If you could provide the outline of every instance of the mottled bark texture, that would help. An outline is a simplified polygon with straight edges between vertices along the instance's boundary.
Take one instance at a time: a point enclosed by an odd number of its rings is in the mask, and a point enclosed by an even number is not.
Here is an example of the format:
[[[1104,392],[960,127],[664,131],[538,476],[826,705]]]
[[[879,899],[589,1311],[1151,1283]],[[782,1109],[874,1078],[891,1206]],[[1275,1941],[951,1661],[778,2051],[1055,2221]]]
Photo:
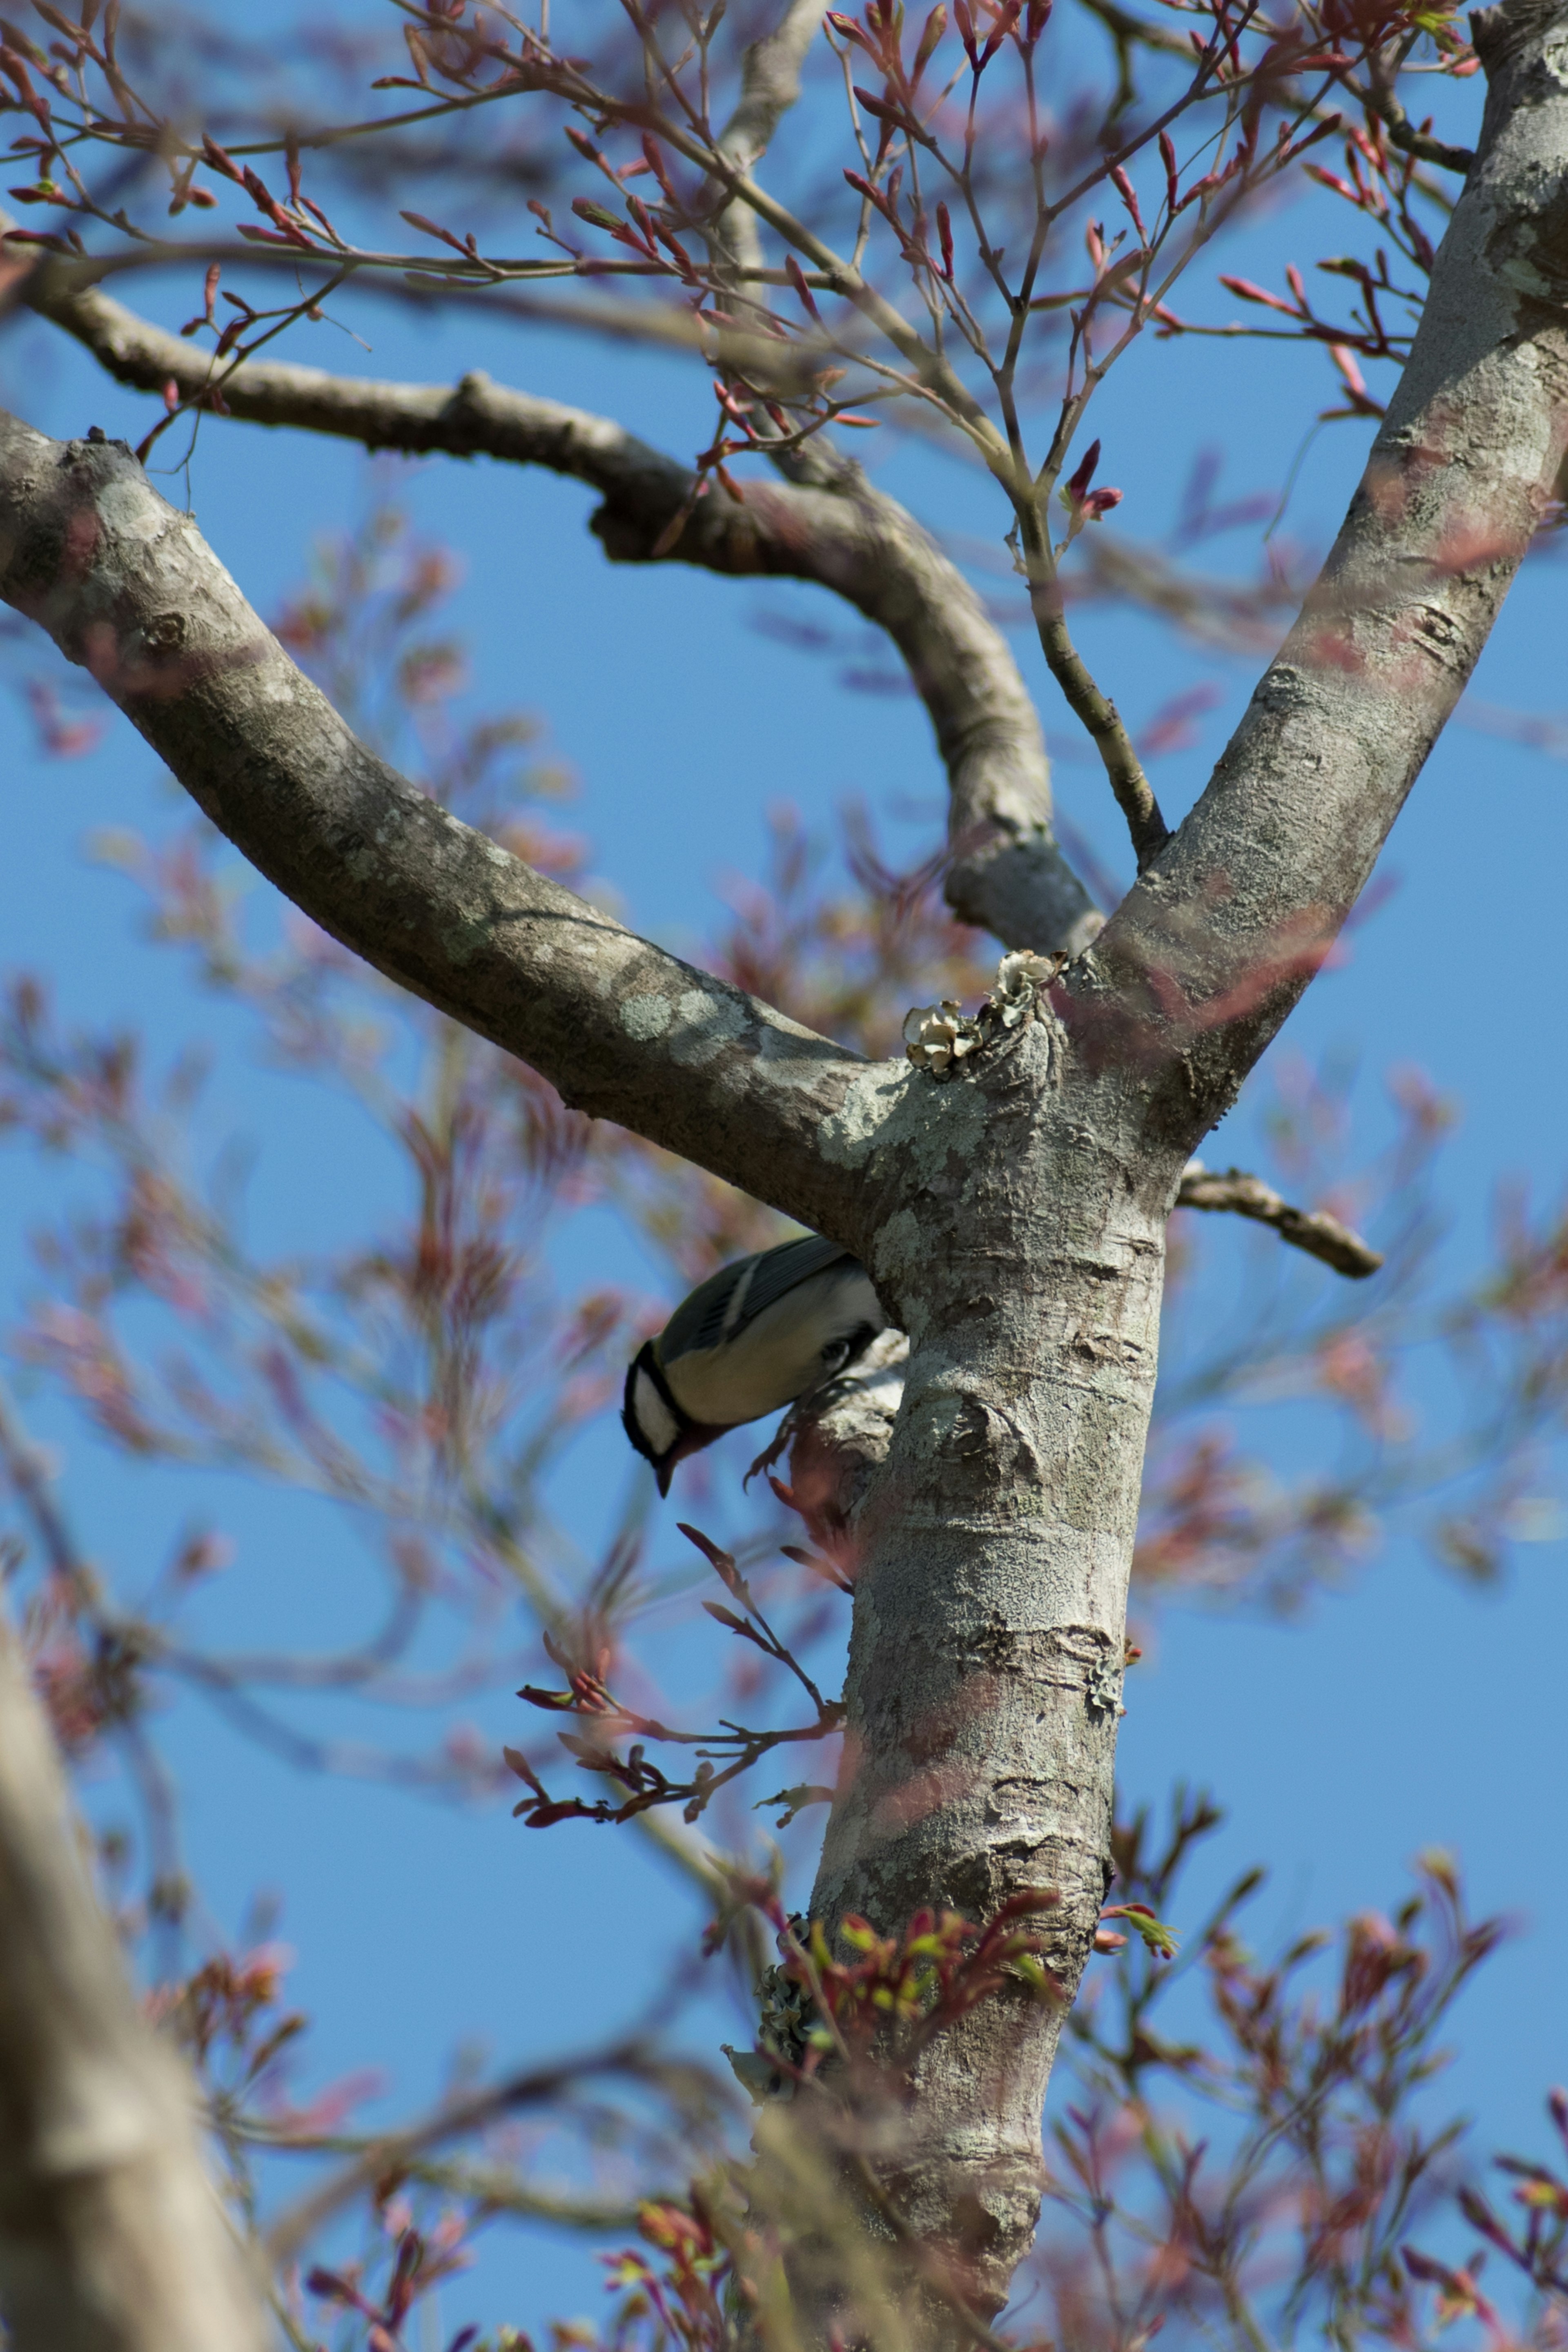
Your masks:
[[[858,1910],[889,1931],[931,1902],[983,1915],[1018,1889],[1054,1887],[1051,1963],[1072,1993],[1105,1891],[1127,1577],[1154,1374],[1165,1222],[1189,1158],[1319,965],[1477,657],[1510,580],[1557,488],[1567,428],[1563,295],[1568,294],[1568,16],[1524,0],[1476,20],[1490,88],[1478,156],[1446,240],[1412,357],[1326,570],[1193,814],[1033,1015],[944,1075],[855,1059],[647,946],[453,822],[361,748],[262,628],[193,529],[152,491],[127,452],[5,427],[0,442],[0,590],[96,674],[205,809],[301,907],[379,967],[545,1071],[571,1100],[670,1146],[858,1250],[910,1345],[901,1409],[857,1520],[847,1757],[814,1903],[825,1917]],[[981,2308],[998,2307],[1037,2219],[1042,2097],[1060,2018],[1018,1990],[935,2043],[893,2159],[895,2193],[921,2237],[951,2255]],[[820,530],[802,574],[826,578],[876,506],[791,498],[785,485],[742,517],[705,500],[700,530]]]
[[[261,2352],[270,2339],[258,2292],[204,2172],[191,2115],[191,2087],[138,2017],[110,1927],[94,1897],[50,1734],[8,1629],[0,1619],[0,2309],[14,2352]]]

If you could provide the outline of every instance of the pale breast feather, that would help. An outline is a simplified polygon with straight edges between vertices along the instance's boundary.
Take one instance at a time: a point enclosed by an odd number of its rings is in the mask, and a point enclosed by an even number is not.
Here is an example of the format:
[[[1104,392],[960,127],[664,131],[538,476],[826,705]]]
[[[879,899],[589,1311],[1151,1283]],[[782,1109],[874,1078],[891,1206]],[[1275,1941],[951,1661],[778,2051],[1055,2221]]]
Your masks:
[[[635,1366],[626,1405],[647,1442],[652,1459],[658,1460],[673,1446],[680,1433],[680,1427],[647,1371]]]

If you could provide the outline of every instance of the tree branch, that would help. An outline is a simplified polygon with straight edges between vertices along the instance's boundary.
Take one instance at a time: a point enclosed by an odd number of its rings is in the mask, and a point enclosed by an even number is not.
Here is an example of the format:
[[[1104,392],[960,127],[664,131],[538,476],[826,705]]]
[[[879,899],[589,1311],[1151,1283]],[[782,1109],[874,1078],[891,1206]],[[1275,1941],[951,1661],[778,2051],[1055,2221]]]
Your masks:
[[[1117,708],[1099,687],[1073,643],[1067,625],[1060,585],[1054,576],[1031,588],[1031,600],[1043,654],[1068,704],[1091,738],[1124,818],[1140,873],[1144,870],[1171,837],[1158,803]]]
[[[1462,175],[1468,174],[1476,160],[1473,151],[1453,145],[1414,125],[1396,94],[1392,74],[1381,68],[1375,58],[1369,62],[1368,87],[1364,91],[1352,83],[1348,85],[1385,127],[1393,146],[1421,160]]]
[[[1478,155],[1443,241],[1412,352],[1335,547],[1196,806],[1065,984],[1075,1025],[1163,1070],[1155,1115],[1166,1135],[1194,1143],[1233,1100],[1240,1081],[1321,964],[1430,750],[1463,691],[1531,537],[1554,507],[1568,446],[1568,94],[1545,56],[1565,16],[1542,0],[1517,0],[1473,19],[1489,90]]]
[[[719,152],[734,170],[749,174],[769,147],[780,121],[800,97],[800,68],[825,15],[826,0],[792,0],[775,31],[748,47],[742,59],[741,97],[717,143]],[[714,220],[710,237],[738,267],[761,268],[763,257],[757,215],[751,206],[733,197]]]
[[[203,2166],[192,2125],[190,2093],[136,2012],[111,1930],[93,1895],[49,1730],[7,1626],[0,1620],[0,2311],[15,2352],[262,2352],[269,2340],[256,2293]]]
[[[261,623],[192,525],[158,496],[123,443],[52,441],[0,411],[0,597],[44,625],[68,658],[88,668],[214,821],[300,908],[379,970],[542,1072],[570,1105],[631,1128],[853,1247],[858,1245],[853,1181],[823,1141],[863,1063],[739,991],[660,951],[459,822],[364,747]]]
[[[1256,1176],[1234,1168],[1222,1173],[1207,1171],[1201,1161],[1193,1160],[1184,1173],[1174,1205],[1196,1211],[1233,1213],[1271,1227],[1287,1242],[1351,1279],[1365,1278],[1381,1269],[1384,1259],[1351,1229],[1326,1212],[1305,1212],[1288,1204],[1279,1193]]]
[[[949,777],[952,863],[946,892],[954,911],[1013,946],[1078,952],[1100,928],[1100,917],[1052,838],[1049,772],[1037,715],[1007,643],[964,576],[900,504],[871,488],[858,466],[841,465],[829,487],[750,481],[743,509],[720,494],[699,498],[693,471],[605,419],[497,385],[476,373],[452,389],[347,378],[283,362],[250,362],[221,376],[224,404],[237,419],[347,437],[366,446],[536,465],[589,484],[604,499],[590,524],[613,561],[678,560],[732,577],[786,576],[816,582],[843,598],[892,637],[925,704]],[[99,289],[60,291],[59,274],[45,264],[31,278],[24,299],[85,345],[115,380],[152,392],[173,381],[183,399],[210,393],[216,373],[210,354],[148,323]]]

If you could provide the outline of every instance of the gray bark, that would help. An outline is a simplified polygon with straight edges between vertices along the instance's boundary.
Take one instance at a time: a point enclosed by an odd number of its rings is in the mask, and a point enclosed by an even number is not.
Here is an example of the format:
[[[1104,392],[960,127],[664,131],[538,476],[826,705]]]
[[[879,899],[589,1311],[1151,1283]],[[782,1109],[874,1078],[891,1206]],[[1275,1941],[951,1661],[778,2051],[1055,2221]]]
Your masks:
[[[858,1511],[846,1761],[813,1906],[826,1918],[856,1909],[889,1931],[930,1902],[982,1916],[1020,1888],[1056,1887],[1049,1958],[1066,1992],[1075,1990],[1105,1891],[1127,1575],[1155,1370],[1165,1223],[1189,1157],[1317,969],[1468,677],[1532,532],[1556,493],[1568,435],[1563,299],[1568,289],[1568,15],[1527,0],[1476,20],[1490,88],[1477,161],[1455,214],[1409,365],[1327,567],[1197,806],[1102,932],[1026,1019],[946,1073],[855,1059],[647,946],[455,823],[361,748],[258,622],[187,521],[163,505],[126,453],[6,427],[0,438],[0,591],[94,672],[213,818],[316,919],[384,971],[542,1069],[571,1100],[671,1147],[858,1250],[910,1345],[903,1398],[884,1464]],[[1000,2305],[1037,2212],[1042,2098],[1061,2018],[1018,1991],[935,2044],[897,2154],[896,2193],[922,2239],[950,2252],[982,2310]],[[758,510],[819,520],[829,547],[845,511],[832,500]]]
[[[203,2168],[193,2122],[191,2087],[138,2016],[110,1927],[95,1898],[46,1718],[4,1621],[0,1619],[0,2307],[15,2352],[259,2352],[271,2341],[258,2294]]]
[[[1530,541],[1561,494],[1568,425],[1568,66],[1563,15],[1540,0],[1513,0],[1471,18],[1489,89],[1477,157],[1441,247],[1417,336],[1342,529],[1297,623],[1262,679],[1200,803],[1093,947],[1078,994],[1079,1024],[1160,1067],[1171,1114],[1212,1124],[1322,961],[1476,662]]]

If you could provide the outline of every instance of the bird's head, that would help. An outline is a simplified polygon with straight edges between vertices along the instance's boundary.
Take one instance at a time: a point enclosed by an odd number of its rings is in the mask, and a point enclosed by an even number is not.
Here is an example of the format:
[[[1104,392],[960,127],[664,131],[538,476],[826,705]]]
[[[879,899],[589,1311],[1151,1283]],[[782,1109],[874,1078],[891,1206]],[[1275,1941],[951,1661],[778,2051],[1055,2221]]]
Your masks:
[[[631,1444],[652,1465],[661,1497],[668,1496],[676,1465],[683,1459],[712,1444],[734,1424],[697,1422],[682,1411],[672,1393],[658,1357],[655,1341],[647,1340],[629,1365],[625,1386],[622,1422]]]

